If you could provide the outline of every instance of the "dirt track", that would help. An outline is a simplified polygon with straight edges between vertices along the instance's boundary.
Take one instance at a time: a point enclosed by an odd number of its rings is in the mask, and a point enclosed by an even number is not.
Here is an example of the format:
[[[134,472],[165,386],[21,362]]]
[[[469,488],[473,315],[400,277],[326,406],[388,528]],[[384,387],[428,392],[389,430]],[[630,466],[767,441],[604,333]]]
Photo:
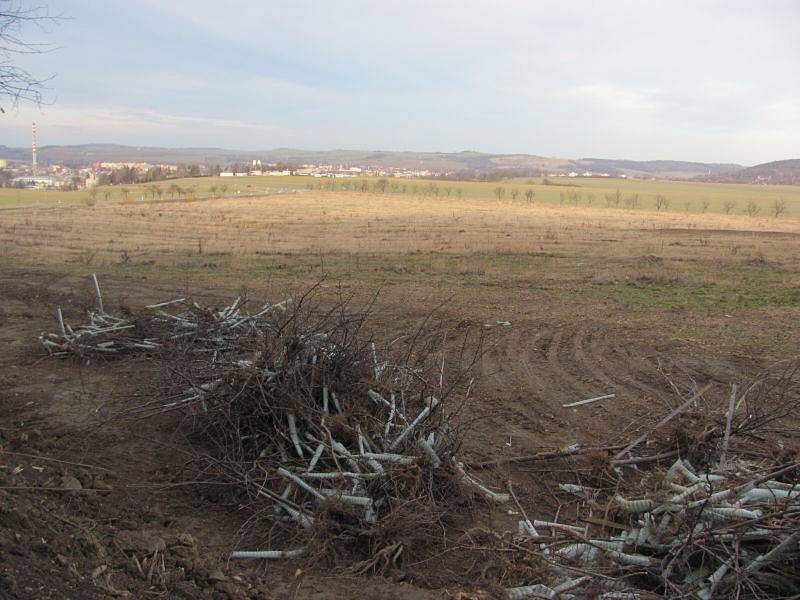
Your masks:
[[[227,564],[223,556],[235,545],[242,520],[235,507],[221,502],[212,488],[178,486],[186,448],[175,434],[175,422],[108,420],[140,384],[144,364],[134,362],[98,364],[80,368],[75,362],[45,359],[34,341],[40,331],[53,329],[52,309],[61,304],[67,316],[77,318],[91,301],[84,278],[8,269],[0,272],[0,347],[0,465],[0,591],[8,598],[93,598],[128,592],[134,597],[226,597],[288,598],[295,566],[270,564],[266,572],[249,563]],[[642,418],[676,403],[670,379],[684,391],[690,383],[718,382],[720,402],[730,381],[756,372],[763,364],[758,360],[712,355],[689,344],[644,339],[623,323],[614,327],[588,321],[558,327],[539,317],[500,328],[481,366],[483,377],[468,413],[474,429],[466,449],[467,457],[487,459],[523,454],[568,443],[607,443],[630,437]],[[454,551],[449,557],[418,566],[419,576],[414,582],[356,578],[311,570],[298,578],[298,597],[442,598],[464,587],[491,585],[492,575],[474,564],[467,569]],[[124,295],[128,306],[155,301],[186,291],[167,281],[107,280],[103,282],[109,298]],[[542,514],[557,507],[537,484],[534,470],[518,468],[513,474],[521,499]],[[381,310],[377,327],[388,332],[421,317],[402,304],[389,302]],[[563,403],[612,392],[617,398],[575,410],[561,408]],[[191,289],[198,299],[230,298],[224,290]],[[494,516],[499,527],[509,524],[507,517]],[[507,473],[497,472],[498,483]]]

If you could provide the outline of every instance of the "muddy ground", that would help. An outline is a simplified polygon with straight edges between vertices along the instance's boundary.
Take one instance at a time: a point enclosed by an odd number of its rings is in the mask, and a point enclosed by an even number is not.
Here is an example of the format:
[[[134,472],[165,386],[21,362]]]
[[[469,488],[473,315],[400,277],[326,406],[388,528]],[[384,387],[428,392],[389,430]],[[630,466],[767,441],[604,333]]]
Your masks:
[[[124,598],[451,598],[463,590],[492,589],[499,575],[455,548],[446,556],[385,577],[358,577],[309,565],[228,562],[225,557],[238,540],[243,517],[236,506],[216,497],[213,488],[183,485],[188,447],[173,418],[138,420],[117,418],[118,413],[141,387],[149,367],[143,359],[82,365],[72,360],[47,359],[35,340],[41,331],[54,330],[54,308],[62,305],[68,319],[78,320],[92,300],[85,277],[0,267],[0,598]],[[495,329],[494,345],[480,365],[481,378],[468,412],[472,430],[465,449],[466,459],[478,460],[525,454],[570,443],[609,444],[631,439],[645,419],[674,405],[677,395],[694,385],[717,384],[711,397],[723,402],[730,382],[752,376],[769,363],[763,358],[709,350],[689,341],[655,339],[611,318],[556,323],[536,313]],[[186,293],[186,287],[164,279],[104,278],[106,296],[135,307]],[[559,504],[540,484],[539,470],[558,471],[560,464],[500,468],[493,475],[496,484],[512,478],[521,502],[547,517]],[[379,306],[374,327],[390,333],[424,317],[427,311],[391,297]],[[616,393],[615,399],[575,409],[562,408],[563,403],[606,393]],[[199,300],[230,299],[234,290],[188,289]],[[472,515],[495,528],[510,527],[512,522],[502,512]],[[474,319],[471,315],[444,307],[448,319]]]

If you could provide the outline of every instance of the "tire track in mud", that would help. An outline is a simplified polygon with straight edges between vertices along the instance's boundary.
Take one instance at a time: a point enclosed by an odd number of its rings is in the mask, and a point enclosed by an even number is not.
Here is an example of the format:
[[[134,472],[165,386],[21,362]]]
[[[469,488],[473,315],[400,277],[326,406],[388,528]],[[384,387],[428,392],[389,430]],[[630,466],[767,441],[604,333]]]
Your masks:
[[[487,417],[498,431],[533,443],[542,443],[541,434],[557,433],[575,428],[574,416],[563,409],[561,404],[613,392],[618,398],[613,404],[601,406],[612,415],[651,409],[654,401],[661,403],[675,394],[660,368],[667,374],[684,372],[681,382],[685,384],[689,378],[685,372],[690,365],[701,381],[707,379],[710,370],[717,371],[716,367],[699,367],[689,359],[685,366],[678,356],[660,352],[645,342],[631,339],[622,332],[606,330],[599,326],[556,328],[532,324],[521,327],[505,336],[487,356],[484,364],[485,372],[490,374],[483,389],[487,398]],[[587,427],[591,427],[596,411],[584,411],[576,418]]]
[[[561,400],[568,402],[578,400],[591,393],[590,388],[581,382],[582,376],[573,374],[569,370],[568,365],[574,362],[569,350],[572,345],[563,343],[566,336],[567,342],[575,332],[566,333],[562,330],[557,330],[550,338],[550,342],[546,349],[547,357],[547,362],[552,373],[555,374],[562,390]],[[562,353],[566,350],[568,354],[565,358]]]
[[[625,390],[625,396],[641,397],[643,391],[649,396],[657,395],[658,391],[639,380],[640,375],[619,362],[612,363],[613,375],[605,368],[603,361],[592,352],[590,344],[603,336],[596,330],[541,327],[531,324],[507,335],[487,358],[485,366],[492,374],[487,386],[492,412],[488,417],[500,430],[515,437],[529,440],[533,443],[541,443],[541,433],[565,433],[575,428],[570,414],[562,408],[562,404],[598,395]]]
[[[587,357],[585,349],[585,344],[587,337],[590,341],[597,333],[591,330],[587,331],[579,330],[574,337],[574,353],[577,360],[583,367],[587,373],[591,374],[598,385],[597,394],[616,393],[621,387],[618,381],[614,380],[607,372],[598,366],[598,360],[593,356]]]
[[[632,344],[621,344],[617,342],[610,342],[608,337],[600,333],[600,335],[591,335],[587,349],[588,355],[582,352],[582,357],[586,365],[600,365],[592,368],[607,374],[608,379],[615,384],[620,391],[630,398],[651,399],[662,399],[668,394],[673,393],[655,365],[650,364],[644,359],[631,352]],[[654,385],[648,382],[659,382]]]
[[[585,358],[583,349],[585,334],[583,330],[568,331],[534,327],[527,327],[519,332],[506,337],[486,362],[487,371],[492,371],[492,386],[495,392],[527,393],[539,400],[543,405],[553,409],[558,408],[565,402],[579,400],[593,393],[601,392],[615,382],[602,371],[592,367],[592,361]]]
[[[545,333],[542,329],[535,327],[523,327],[503,337],[493,351],[488,353],[483,364],[484,373],[491,375],[486,380],[484,387],[486,392],[493,397],[491,404],[494,409],[488,417],[496,426],[497,430],[509,434],[514,438],[532,439],[535,434],[545,432],[550,428],[547,424],[557,418],[551,414],[547,405],[547,387],[543,382],[543,376],[537,368],[537,362],[530,359],[531,349],[535,349]]]
[[[741,381],[757,375],[759,369],[753,369],[751,365],[744,366],[739,364],[735,357],[701,359],[676,352],[676,356],[668,355],[660,358],[664,361],[662,367],[666,375],[676,382],[688,386],[692,384],[696,387],[708,383],[714,383],[724,387],[729,386],[732,382]]]

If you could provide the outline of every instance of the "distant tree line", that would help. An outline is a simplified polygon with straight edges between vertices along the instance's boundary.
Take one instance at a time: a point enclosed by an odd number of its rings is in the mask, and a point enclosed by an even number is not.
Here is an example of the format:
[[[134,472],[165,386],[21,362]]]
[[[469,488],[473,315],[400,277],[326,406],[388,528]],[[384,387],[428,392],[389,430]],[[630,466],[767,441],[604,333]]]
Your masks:
[[[190,177],[218,176],[223,172],[246,173],[253,169],[252,163],[232,163],[225,165],[215,164],[210,166],[197,164],[178,165],[176,169],[172,169],[156,166],[149,168],[145,171],[126,166],[103,173],[98,177],[98,184],[103,185],[120,185],[143,184]],[[296,170],[297,166],[289,163],[278,163],[268,168],[272,170]]]
[[[269,165],[252,166],[252,163],[235,162],[224,165],[216,164],[209,167],[209,175],[218,177],[221,172],[247,173],[254,169],[259,170],[282,171],[287,170],[293,172],[297,170],[298,165],[292,163],[280,162]]]
[[[479,169],[470,169],[462,170],[450,173],[434,175],[430,178],[446,180],[461,181],[481,181],[488,182],[501,181],[512,178],[533,177],[541,177],[546,174],[539,169],[513,168],[504,168],[502,169],[485,170]]]
[[[320,178],[316,181],[307,183],[305,187],[309,190],[338,191],[349,191],[365,193],[376,193],[407,194],[438,198],[455,198],[462,199],[464,195],[464,188],[450,184],[448,180],[441,184],[433,181],[407,180],[392,178],[380,178],[371,182],[367,179]],[[509,197],[516,201],[521,191],[528,203],[533,203],[537,193],[532,187],[521,190],[514,186],[509,192]],[[492,191],[499,200],[503,200],[506,196],[506,187],[499,186]]]
[[[180,165],[175,170],[164,168],[157,166],[149,168],[145,171],[140,170],[126,166],[103,173],[97,178],[100,185],[108,185],[139,184],[188,177],[199,177],[208,174],[208,169],[204,166],[196,164]]]

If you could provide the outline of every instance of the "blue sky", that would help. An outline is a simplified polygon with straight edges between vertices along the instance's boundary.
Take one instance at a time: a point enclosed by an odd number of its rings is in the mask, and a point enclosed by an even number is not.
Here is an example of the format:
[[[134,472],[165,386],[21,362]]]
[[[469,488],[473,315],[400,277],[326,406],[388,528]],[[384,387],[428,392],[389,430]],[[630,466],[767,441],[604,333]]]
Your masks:
[[[22,105],[0,117],[0,144],[28,146],[31,120],[37,120],[40,145],[98,142],[164,146],[213,146],[242,149],[265,149],[283,146],[314,149],[348,148],[402,150],[520,152],[552,156],[729,161],[747,164],[800,156],[800,3],[793,0],[697,0],[660,3],[626,0],[602,3],[578,0],[568,3],[507,0],[411,0],[269,1],[61,0],[50,8],[69,17],[45,32],[30,30],[31,38],[52,40],[59,48],[48,55],[26,57],[20,62],[39,76],[55,75],[46,96],[53,103],[40,108]]]

